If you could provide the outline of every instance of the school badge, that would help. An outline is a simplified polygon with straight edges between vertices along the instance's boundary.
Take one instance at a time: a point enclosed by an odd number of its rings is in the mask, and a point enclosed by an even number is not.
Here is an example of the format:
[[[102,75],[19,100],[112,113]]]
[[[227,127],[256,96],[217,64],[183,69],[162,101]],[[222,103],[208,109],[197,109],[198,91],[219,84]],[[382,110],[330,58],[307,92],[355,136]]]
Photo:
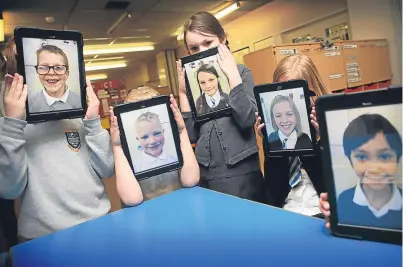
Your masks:
[[[65,133],[67,141],[69,147],[72,151],[77,152],[80,150],[81,146],[80,137],[78,132],[76,131],[66,131]]]

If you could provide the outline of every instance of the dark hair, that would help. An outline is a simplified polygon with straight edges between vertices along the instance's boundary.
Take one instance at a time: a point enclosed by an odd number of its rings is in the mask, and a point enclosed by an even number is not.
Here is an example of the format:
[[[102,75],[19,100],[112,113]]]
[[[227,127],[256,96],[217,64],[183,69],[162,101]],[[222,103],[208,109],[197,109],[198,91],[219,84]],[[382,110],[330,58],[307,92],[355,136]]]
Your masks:
[[[214,35],[218,37],[222,41],[226,39],[225,45],[229,48],[229,43],[227,39],[227,35],[224,30],[222,26],[215,16],[210,13],[206,11],[201,11],[191,16],[188,20],[183,27],[183,41],[185,45],[187,50],[189,51],[188,46],[186,39],[187,32],[191,32],[204,33]]]
[[[199,78],[198,76],[200,72],[203,72],[212,74],[217,77],[218,80],[219,76],[219,75],[214,65],[210,64],[204,64],[197,70],[196,75],[197,81],[199,84]]]
[[[383,133],[390,147],[395,151],[397,156],[397,160],[399,161],[402,155],[402,140],[400,135],[397,130],[387,119],[382,116],[378,114],[365,114],[356,118],[350,122],[345,131],[343,137],[343,145],[344,153],[350,160],[351,152],[369,141],[374,138],[376,134]]]
[[[8,74],[13,75],[17,72],[17,62],[15,56],[15,42],[14,37],[11,37],[8,41],[3,51],[3,55],[5,59],[6,63],[5,66],[5,70]]]
[[[38,62],[39,60],[39,54],[45,51],[58,55],[61,55],[63,58],[63,60],[67,70],[69,70],[69,64],[67,56],[62,49],[56,46],[52,45],[43,45],[41,48],[36,51],[37,57]],[[39,65],[39,62],[38,63]]]

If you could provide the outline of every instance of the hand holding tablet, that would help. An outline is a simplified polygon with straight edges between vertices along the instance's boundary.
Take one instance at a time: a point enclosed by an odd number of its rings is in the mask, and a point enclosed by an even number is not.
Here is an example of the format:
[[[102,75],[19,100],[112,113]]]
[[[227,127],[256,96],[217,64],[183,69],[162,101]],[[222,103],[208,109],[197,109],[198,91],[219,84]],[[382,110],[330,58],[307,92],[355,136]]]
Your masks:
[[[10,86],[6,89],[4,102],[5,106],[5,115],[8,117],[21,120],[26,120],[26,102],[27,94],[28,90],[27,85],[24,84],[24,79],[21,75],[15,74],[12,82]]]

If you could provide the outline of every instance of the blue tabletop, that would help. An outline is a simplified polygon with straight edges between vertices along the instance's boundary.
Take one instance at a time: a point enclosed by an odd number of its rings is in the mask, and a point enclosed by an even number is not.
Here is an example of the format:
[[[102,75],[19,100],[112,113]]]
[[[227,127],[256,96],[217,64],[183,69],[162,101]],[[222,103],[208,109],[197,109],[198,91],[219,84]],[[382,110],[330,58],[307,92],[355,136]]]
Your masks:
[[[301,266],[318,267],[346,266],[385,267],[402,266],[402,246],[346,239],[330,236],[325,229],[323,220],[304,216],[200,188],[179,190],[144,203],[137,207],[122,210],[63,231],[19,245],[11,250],[14,267],[32,266],[51,267],[64,266],[68,267],[77,266],[128,266],[155,267],[170,266],[229,266],[256,267],[260,266],[291,267]]]

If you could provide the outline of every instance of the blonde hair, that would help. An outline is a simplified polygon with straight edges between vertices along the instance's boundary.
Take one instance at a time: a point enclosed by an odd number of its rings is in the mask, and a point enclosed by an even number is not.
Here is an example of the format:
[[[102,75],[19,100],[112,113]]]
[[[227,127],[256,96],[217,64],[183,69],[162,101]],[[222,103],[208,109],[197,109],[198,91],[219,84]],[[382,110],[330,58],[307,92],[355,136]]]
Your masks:
[[[297,78],[306,80],[308,84],[310,90],[314,91],[317,97],[324,95],[331,94],[331,92],[327,89],[322,80],[316,67],[313,62],[308,56],[304,55],[292,55],[282,59],[278,64],[274,72],[273,77],[273,81],[277,82],[283,79],[288,76],[293,76],[296,80]]]
[[[153,97],[158,96],[161,94],[159,92],[152,88],[147,86],[142,86],[135,89],[133,89],[125,99],[125,101],[123,102],[128,103],[134,102],[150,99]]]
[[[276,132],[278,129],[278,128],[275,121],[273,110],[274,106],[279,103],[283,102],[287,102],[290,104],[291,108],[292,109],[297,120],[297,123],[295,129],[298,135],[302,130],[301,121],[299,112],[294,102],[290,97],[281,95],[277,95],[271,103],[270,110],[270,114],[272,126],[272,127]]]

